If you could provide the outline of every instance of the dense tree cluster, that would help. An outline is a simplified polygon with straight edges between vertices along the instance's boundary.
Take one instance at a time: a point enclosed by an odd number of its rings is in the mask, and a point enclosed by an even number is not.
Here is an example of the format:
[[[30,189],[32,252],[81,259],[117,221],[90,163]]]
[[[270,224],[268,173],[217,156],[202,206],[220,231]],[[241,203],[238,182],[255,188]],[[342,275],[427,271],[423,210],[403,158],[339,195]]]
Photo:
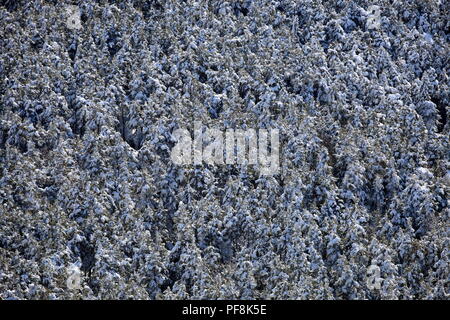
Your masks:
[[[372,2],[364,0],[292,0],[86,1],[2,0],[0,7],[0,299],[261,299],[445,299],[449,298],[449,191],[450,185],[449,98],[449,58],[450,2],[438,0],[377,1],[379,17],[371,10]],[[252,165],[178,166],[170,161],[170,151],[176,142],[171,134],[178,128],[192,128],[195,119],[212,128],[277,128],[280,132],[280,173],[263,177]],[[69,28],[66,5],[79,5],[81,28]],[[80,287],[67,288],[70,267],[80,269]],[[379,287],[369,286],[368,269],[371,265],[379,269]]]

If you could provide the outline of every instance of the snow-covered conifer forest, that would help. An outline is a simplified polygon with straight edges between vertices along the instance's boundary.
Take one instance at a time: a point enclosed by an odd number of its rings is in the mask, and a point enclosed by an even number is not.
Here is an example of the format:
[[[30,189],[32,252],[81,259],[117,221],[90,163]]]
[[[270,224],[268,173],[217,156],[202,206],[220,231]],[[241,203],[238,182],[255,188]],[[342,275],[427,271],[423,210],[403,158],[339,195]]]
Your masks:
[[[329,0],[155,0],[111,1],[1,0],[0,9],[0,299],[449,299],[449,206],[450,170],[449,113],[450,1],[440,0]],[[211,128],[278,128],[280,140],[280,171],[274,175],[262,175],[251,165],[176,165],[169,158],[176,141],[171,133],[180,127],[190,129],[196,119]]]

